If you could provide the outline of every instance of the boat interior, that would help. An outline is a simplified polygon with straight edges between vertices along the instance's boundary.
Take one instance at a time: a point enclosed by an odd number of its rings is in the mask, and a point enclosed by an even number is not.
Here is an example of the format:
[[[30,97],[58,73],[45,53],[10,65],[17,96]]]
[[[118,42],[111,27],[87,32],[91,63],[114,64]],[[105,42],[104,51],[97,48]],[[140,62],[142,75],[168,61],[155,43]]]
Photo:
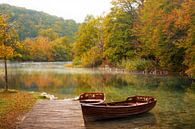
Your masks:
[[[134,97],[129,97],[124,101],[117,102],[105,103],[100,103],[94,104],[92,105],[105,106],[134,106],[143,105],[148,103],[155,100],[153,99],[155,98],[150,97],[138,96],[132,96]]]
[[[89,93],[82,93],[79,98],[80,102],[89,103],[103,103],[105,99],[104,94],[104,93],[99,92],[101,93],[94,92],[96,93],[91,92]]]

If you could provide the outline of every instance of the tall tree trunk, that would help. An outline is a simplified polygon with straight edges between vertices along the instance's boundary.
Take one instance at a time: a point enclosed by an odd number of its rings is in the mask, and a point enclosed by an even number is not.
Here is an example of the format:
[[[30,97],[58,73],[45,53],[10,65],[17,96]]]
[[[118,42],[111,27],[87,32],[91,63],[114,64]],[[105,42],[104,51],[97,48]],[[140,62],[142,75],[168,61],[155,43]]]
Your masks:
[[[7,67],[7,57],[5,55],[4,59],[5,71],[5,91],[8,91],[8,80]]]

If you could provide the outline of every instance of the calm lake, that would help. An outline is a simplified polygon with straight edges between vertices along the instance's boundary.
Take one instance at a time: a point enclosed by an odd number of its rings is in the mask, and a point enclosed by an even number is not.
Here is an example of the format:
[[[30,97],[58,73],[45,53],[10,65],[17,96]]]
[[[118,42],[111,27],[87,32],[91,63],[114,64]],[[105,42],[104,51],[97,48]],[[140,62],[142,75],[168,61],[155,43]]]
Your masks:
[[[147,113],[142,115],[136,116],[129,118],[97,122],[87,123],[85,128],[96,129],[106,128],[113,129],[126,129],[133,128],[137,129],[148,128],[186,129],[195,129],[195,83],[188,80],[188,79],[177,76],[164,76],[144,75],[121,73],[106,71],[95,69],[73,68],[65,68],[63,62],[47,63],[9,63],[8,71],[9,73],[9,84],[11,88],[28,91],[46,92],[50,94],[53,94],[59,98],[63,99],[66,98],[71,98],[77,96],[83,92],[100,91],[106,93],[106,100],[110,102],[113,101],[123,100],[132,95],[146,95],[153,96],[157,98],[157,104],[154,109]],[[3,88],[4,83],[3,76],[4,73],[3,68],[3,64],[0,64],[0,88]]]

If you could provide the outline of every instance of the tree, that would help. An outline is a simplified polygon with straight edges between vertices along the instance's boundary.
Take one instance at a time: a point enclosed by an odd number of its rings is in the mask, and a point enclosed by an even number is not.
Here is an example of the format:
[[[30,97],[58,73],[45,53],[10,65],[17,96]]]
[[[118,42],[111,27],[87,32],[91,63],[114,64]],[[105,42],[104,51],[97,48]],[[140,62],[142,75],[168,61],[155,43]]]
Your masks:
[[[182,4],[181,6],[174,15],[178,16],[177,17],[176,20],[176,24],[180,30],[182,30],[183,35],[180,34],[181,32],[179,34],[181,35],[177,43],[176,44],[178,48],[181,48],[185,50],[184,59],[183,63],[186,67],[184,69],[186,74],[192,77],[193,79],[195,76],[195,30],[195,11],[194,9],[195,1],[191,0],[185,0]]]
[[[53,60],[56,61],[70,61],[72,57],[71,46],[70,39],[68,37],[64,36],[64,37],[59,38],[51,42],[50,42]]]
[[[6,21],[7,17],[4,15],[0,15],[0,59],[1,57],[4,61],[5,67],[5,91],[9,90],[8,89],[8,81],[7,64],[7,59],[8,59],[16,55],[15,50],[19,44],[17,41],[16,34],[13,29],[12,26],[9,25]]]
[[[141,43],[142,52],[139,57],[152,60],[157,67],[169,70],[175,72],[185,72],[186,68],[188,54],[187,49],[192,47],[192,28],[193,4],[192,0],[187,0],[181,1],[175,0],[169,1],[171,0],[147,0],[140,9],[139,16],[139,26],[137,26],[136,30]],[[189,50],[189,54],[190,52],[192,50]],[[185,58],[187,59],[185,62]]]
[[[76,40],[73,47],[74,59],[74,63],[77,64],[81,64],[84,66],[88,67],[92,67],[96,65],[96,63],[101,64],[100,62],[101,62],[103,58],[104,42],[104,38],[103,21],[103,17],[94,18],[93,16],[87,16],[84,23],[80,25],[79,31],[77,33]],[[90,59],[86,59],[84,58],[89,58],[90,55],[91,57]],[[97,59],[96,55],[99,55]],[[99,58],[100,57],[102,58]]]
[[[52,51],[51,53],[52,48],[50,44],[49,39],[46,37],[45,37],[39,36],[41,37],[37,37],[33,39],[27,39],[23,42],[24,46],[24,49],[23,56],[28,56],[24,58],[28,59],[26,60],[41,61],[51,61],[53,60]]]
[[[51,28],[47,29],[42,29],[40,30],[38,35],[40,36],[49,38],[50,41],[51,39],[51,41],[56,39],[60,37],[59,36],[58,33],[54,32]]]
[[[122,59],[134,58],[137,45],[137,43],[135,35],[133,33],[133,23],[135,22],[137,15],[135,5],[139,4],[138,1],[134,0],[114,0],[112,1],[113,7],[111,10],[110,14],[107,15],[105,19],[105,23],[106,29],[105,33],[106,37],[105,44],[105,50],[104,55],[108,58],[110,62],[115,63],[122,61]]]

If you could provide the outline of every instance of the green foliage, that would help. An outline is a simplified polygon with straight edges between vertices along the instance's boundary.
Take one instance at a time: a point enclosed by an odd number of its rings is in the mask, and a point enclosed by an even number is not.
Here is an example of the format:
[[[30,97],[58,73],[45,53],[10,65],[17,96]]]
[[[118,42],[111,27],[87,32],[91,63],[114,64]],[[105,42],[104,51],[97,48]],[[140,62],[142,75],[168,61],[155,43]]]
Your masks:
[[[147,60],[141,59],[135,59],[131,60],[122,60],[122,61],[119,65],[119,67],[121,67],[131,71],[138,71],[136,70],[141,71],[148,70],[152,68],[153,64],[152,62]]]
[[[122,60],[120,59],[133,57],[135,54],[136,49],[136,45],[135,44],[137,43],[135,37],[132,32],[133,24],[135,17],[135,9],[132,5],[136,2],[129,0],[127,1],[128,5],[123,1],[116,1],[113,3],[114,7],[112,9],[111,13],[104,17],[99,17],[95,18],[90,16],[88,16],[83,24],[81,24],[80,28],[77,34],[76,40],[73,51],[74,51],[74,56],[76,60],[75,60],[77,63],[84,64],[84,66],[90,66],[93,64],[98,64],[104,60],[107,59],[112,63],[115,64],[120,61]],[[97,55],[98,53],[98,56],[94,56],[92,55]],[[89,57],[90,54],[93,57]],[[84,59],[87,58],[89,59]],[[80,61],[78,60],[81,59]]]
[[[119,62],[124,58],[126,59],[135,56],[136,46],[136,41],[135,36],[133,33],[133,25],[136,15],[135,10],[136,12],[136,8],[133,7],[133,4],[136,4],[136,2],[131,0],[122,1],[120,0],[117,0],[113,1],[113,6],[112,10],[108,16],[105,19],[106,33],[108,33],[106,36],[105,46],[105,50],[104,54],[110,61],[114,63]]]
[[[42,29],[40,30],[38,35],[41,36],[49,38],[49,40],[54,40],[58,38],[59,38],[59,34],[55,32],[55,31],[50,28],[48,29]]]
[[[103,39],[103,24],[102,17],[96,18],[89,16],[88,16],[83,24],[82,23],[77,34],[76,40],[73,47],[73,51],[75,59],[74,60],[74,64],[79,64],[84,66],[87,67],[97,66],[97,64],[101,64],[100,62],[102,61],[103,55],[104,40]]]
[[[98,48],[92,47],[94,48],[92,48],[88,51],[82,55],[81,60],[83,66],[86,67],[96,67],[102,64],[102,56],[98,54],[97,55]]]
[[[71,51],[72,47],[69,40],[71,39],[69,39],[65,36],[66,37],[62,37],[55,40],[50,43],[52,51],[52,57],[54,61],[70,61],[72,57],[72,53]]]

